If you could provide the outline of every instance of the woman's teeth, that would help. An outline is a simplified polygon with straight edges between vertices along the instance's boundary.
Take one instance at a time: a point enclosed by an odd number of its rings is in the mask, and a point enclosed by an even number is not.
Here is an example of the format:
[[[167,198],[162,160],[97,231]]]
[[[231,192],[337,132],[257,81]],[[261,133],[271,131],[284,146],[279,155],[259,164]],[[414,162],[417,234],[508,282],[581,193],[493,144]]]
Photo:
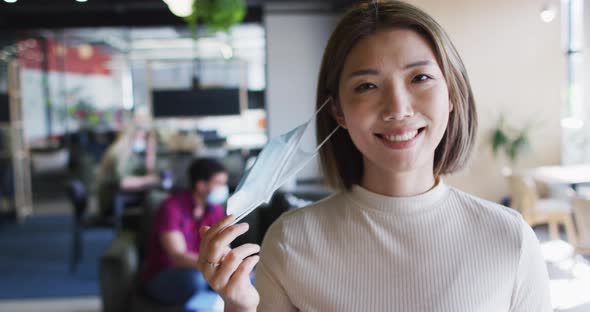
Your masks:
[[[413,138],[418,134],[418,130],[414,130],[400,135],[390,135],[392,136],[383,135],[382,137],[388,140],[388,141],[397,142],[407,141]]]

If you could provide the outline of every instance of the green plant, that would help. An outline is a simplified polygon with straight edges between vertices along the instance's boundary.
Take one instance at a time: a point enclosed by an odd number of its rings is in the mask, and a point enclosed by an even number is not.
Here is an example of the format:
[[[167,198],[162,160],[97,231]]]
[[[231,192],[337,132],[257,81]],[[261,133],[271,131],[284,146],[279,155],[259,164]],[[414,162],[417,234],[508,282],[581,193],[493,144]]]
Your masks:
[[[497,126],[492,131],[491,141],[493,154],[497,156],[498,152],[503,149],[506,155],[511,162],[511,163],[515,163],[518,158],[525,152],[529,150],[531,146],[529,137],[530,125],[528,125],[520,129],[513,128],[506,124],[503,114],[499,120]]]
[[[194,0],[193,5],[193,13],[185,19],[189,26],[193,34],[193,37],[196,38],[196,26],[200,20],[207,28],[210,32],[221,31],[227,31],[233,26],[241,22],[246,14],[246,5],[244,0]]]
[[[188,25],[195,43],[193,47],[195,54],[198,54],[196,42],[198,33],[196,28],[200,20],[209,32],[223,31],[227,32],[233,26],[240,23],[244,18],[246,14],[247,8],[244,0],[193,0],[193,7],[192,14],[184,18]],[[200,67],[200,62],[198,58],[193,60],[193,66]],[[194,77],[193,84],[198,86],[198,77]]]

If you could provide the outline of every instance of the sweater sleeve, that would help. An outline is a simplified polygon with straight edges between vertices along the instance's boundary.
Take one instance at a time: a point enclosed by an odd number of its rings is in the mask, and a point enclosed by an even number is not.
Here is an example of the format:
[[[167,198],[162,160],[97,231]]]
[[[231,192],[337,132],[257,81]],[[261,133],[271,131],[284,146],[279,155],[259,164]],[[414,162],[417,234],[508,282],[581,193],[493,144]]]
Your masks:
[[[257,311],[297,311],[297,309],[293,304],[287,294],[283,284],[286,265],[286,259],[283,236],[279,225],[280,219],[269,228],[266,234],[261,247],[260,260],[256,268],[255,285],[260,297],[260,301]]]
[[[546,265],[540,248],[540,244],[532,228],[521,218],[521,230],[522,234],[521,241],[521,250],[515,282],[512,295],[510,312],[520,312],[531,311],[546,312],[553,311],[550,300],[549,279]]]

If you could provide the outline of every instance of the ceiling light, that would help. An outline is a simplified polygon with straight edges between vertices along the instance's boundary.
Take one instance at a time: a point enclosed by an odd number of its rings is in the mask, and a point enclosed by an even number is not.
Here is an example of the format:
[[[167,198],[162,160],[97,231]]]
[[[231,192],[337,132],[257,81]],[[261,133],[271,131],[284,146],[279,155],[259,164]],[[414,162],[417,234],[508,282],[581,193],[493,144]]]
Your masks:
[[[540,17],[543,22],[548,23],[552,22],[556,16],[556,11],[554,7],[549,5],[547,5],[543,7],[540,13]]]
[[[18,1],[16,0],[4,0],[4,2],[9,3],[15,3]]]
[[[81,3],[89,1],[87,0],[76,0],[76,2],[80,2]]]
[[[175,15],[179,17],[185,17],[190,16],[193,12],[193,6],[194,0],[163,0],[167,5],[170,11]]]

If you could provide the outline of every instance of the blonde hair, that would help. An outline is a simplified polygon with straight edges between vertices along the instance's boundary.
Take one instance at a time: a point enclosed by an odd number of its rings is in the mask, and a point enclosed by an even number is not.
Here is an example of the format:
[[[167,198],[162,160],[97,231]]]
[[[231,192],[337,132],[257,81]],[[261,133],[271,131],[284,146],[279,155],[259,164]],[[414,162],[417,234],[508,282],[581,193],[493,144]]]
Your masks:
[[[317,87],[316,105],[317,109],[327,100],[331,98],[338,105],[338,87],[341,73],[348,55],[357,42],[382,30],[393,29],[410,29],[424,37],[431,44],[448,86],[450,102],[453,106],[445,133],[435,151],[434,160],[434,174],[437,178],[442,174],[452,173],[460,169],[467,163],[475,142],[475,136],[477,129],[477,116],[475,103],[466,71],[460,56],[443,28],[430,16],[416,7],[400,1],[371,1],[361,3],[348,10],[333,32],[324,51]],[[336,189],[350,189],[352,185],[360,183],[363,173],[363,157],[352,141],[347,131],[339,129],[320,151],[321,168],[328,185]],[[318,142],[322,142],[338,124],[328,109],[323,109],[316,119],[316,137]]]
[[[131,155],[133,142],[138,131],[146,131],[146,140],[151,137],[156,138],[155,131],[133,124],[128,126],[120,132],[116,139],[110,146],[105,153],[101,161],[99,169],[99,179],[104,178],[110,178],[114,172],[118,175],[124,171],[128,159]]]

